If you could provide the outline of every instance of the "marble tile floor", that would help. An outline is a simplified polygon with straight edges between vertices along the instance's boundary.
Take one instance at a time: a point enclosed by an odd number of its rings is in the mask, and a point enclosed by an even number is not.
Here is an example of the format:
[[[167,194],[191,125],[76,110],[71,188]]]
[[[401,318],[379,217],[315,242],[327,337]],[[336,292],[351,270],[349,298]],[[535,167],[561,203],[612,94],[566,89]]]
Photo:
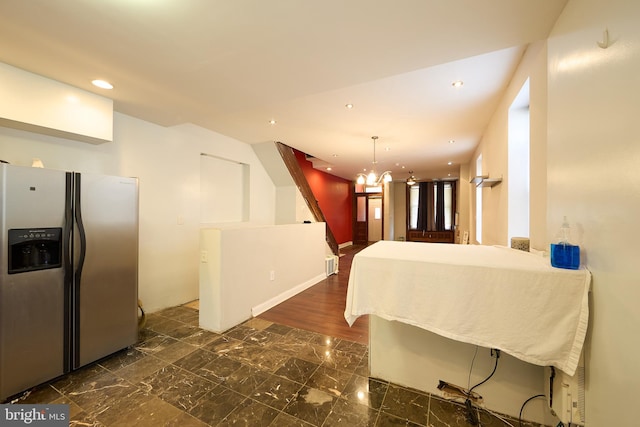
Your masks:
[[[181,305],[148,316],[137,345],[25,393],[13,403],[62,403],[70,405],[71,426],[194,426],[280,426],[284,427],[337,426],[468,426],[463,406],[425,393],[368,377],[368,346],[258,319],[252,319],[221,334],[198,329],[198,310]],[[480,425],[488,427],[518,426],[518,420],[509,419],[505,422],[485,411],[479,411]]]

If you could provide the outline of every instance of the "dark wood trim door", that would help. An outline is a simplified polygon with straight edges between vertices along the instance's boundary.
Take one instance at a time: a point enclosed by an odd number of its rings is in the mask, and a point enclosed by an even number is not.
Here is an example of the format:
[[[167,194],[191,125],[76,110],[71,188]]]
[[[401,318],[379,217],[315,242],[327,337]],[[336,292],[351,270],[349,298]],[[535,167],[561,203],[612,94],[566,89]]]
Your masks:
[[[381,207],[382,212],[384,212],[384,201],[383,192],[379,192],[375,193],[354,193],[353,216],[353,245],[367,245],[370,243],[369,238],[369,198],[381,199],[382,202]],[[384,215],[382,215],[381,226],[381,239],[384,239]]]
[[[364,193],[356,193],[354,196],[353,221],[353,245],[368,245],[368,196]]]

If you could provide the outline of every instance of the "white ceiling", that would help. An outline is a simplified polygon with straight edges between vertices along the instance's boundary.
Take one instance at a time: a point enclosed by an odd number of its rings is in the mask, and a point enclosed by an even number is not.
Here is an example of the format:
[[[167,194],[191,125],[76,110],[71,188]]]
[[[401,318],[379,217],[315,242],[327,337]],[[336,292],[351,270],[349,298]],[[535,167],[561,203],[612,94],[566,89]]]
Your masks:
[[[393,170],[395,179],[406,179],[412,169],[419,178],[457,176],[459,165],[467,162],[529,42],[546,38],[567,0],[93,0],[1,0],[0,5],[0,61],[112,98],[116,111],[165,126],[190,122],[251,144],[278,140],[333,166],[333,174],[348,178],[371,166],[373,151],[372,135],[379,136],[376,148],[377,170]],[[111,81],[116,87],[108,93],[89,84],[95,77]],[[464,80],[464,87],[453,88],[454,80]]]

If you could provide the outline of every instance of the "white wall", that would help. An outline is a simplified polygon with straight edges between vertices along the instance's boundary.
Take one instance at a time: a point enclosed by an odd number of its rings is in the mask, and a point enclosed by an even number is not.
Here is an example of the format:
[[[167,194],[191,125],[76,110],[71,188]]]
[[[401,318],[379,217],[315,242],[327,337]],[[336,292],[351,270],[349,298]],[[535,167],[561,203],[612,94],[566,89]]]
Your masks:
[[[394,383],[429,392],[437,396],[443,396],[443,392],[437,388],[440,380],[459,386],[466,389],[484,380],[491,372],[495,364],[489,348],[481,347],[449,339],[417,327],[400,322],[385,320],[377,316],[370,316],[370,337],[376,337],[370,340],[369,354],[372,377],[385,379]],[[474,391],[483,396],[482,407],[517,418],[523,402],[532,396],[544,392],[543,368],[520,360],[503,352],[501,356],[494,376],[486,383]],[[536,399],[528,404],[523,414],[523,419],[553,426],[553,418],[542,399]],[[473,371],[469,370],[473,359]]]
[[[470,210],[472,193],[475,193],[475,188],[468,184],[470,179],[469,168],[469,164],[466,165],[461,165],[460,168],[459,178],[456,189],[457,196],[456,205],[456,209],[458,213],[458,226],[456,230],[457,235],[456,238],[460,240],[455,242],[457,243],[461,242],[465,231],[471,235],[470,230],[472,225],[471,220],[476,217],[471,214]]]
[[[300,223],[306,221],[315,222],[315,218],[308,205],[298,188],[295,185],[292,189],[295,195],[295,222]]]
[[[275,186],[276,201],[275,224],[286,224],[301,223],[307,220],[314,222],[315,220],[305,201],[295,183],[280,153],[276,142],[270,141],[257,144],[252,144],[251,147],[254,151],[265,168]]]
[[[548,241],[546,237],[547,225],[546,217],[547,205],[547,105],[547,43],[543,42],[531,47],[526,56],[530,69],[530,108],[529,112],[530,120],[530,206],[529,220],[530,224],[530,247],[539,250],[547,250]]]
[[[406,240],[407,218],[407,199],[406,195],[407,189],[406,190],[407,184],[403,181],[399,182],[394,182],[388,186],[393,189],[393,197],[391,203],[393,203],[393,210],[394,214],[392,219],[385,215],[384,221],[393,220],[393,229],[394,231],[392,240]]]
[[[72,170],[138,177],[140,194],[139,296],[148,312],[198,299],[199,289],[200,153],[207,153],[248,164],[250,168],[250,222],[261,224],[273,224],[275,212],[275,191],[274,186],[250,146],[219,134],[191,125],[166,128],[120,114],[114,114],[114,142],[95,145],[0,127],[0,158],[13,164],[30,166],[33,158],[41,158],[47,168]]]
[[[393,182],[389,183],[385,183],[384,187],[382,203],[382,222],[381,239],[386,240],[396,240],[396,236],[399,231],[395,229],[396,219],[395,202],[396,196],[395,192],[397,187]],[[405,233],[400,231],[402,235]],[[370,236],[368,240],[372,240]],[[369,217],[373,219],[373,216]]]
[[[637,23],[640,19],[640,2],[620,0],[570,0],[547,41],[533,44],[525,55],[473,158],[481,151],[486,164],[483,168],[492,175],[504,174],[506,169],[506,110],[527,75],[531,76],[531,246],[537,249],[547,249],[561,223],[563,215],[567,215],[573,227],[573,235],[582,248],[582,260],[593,276],[590,327],[585,347],[586,367],[586,418],[588,426],[636,425],[634,390],[640,389],[640,365],[636,360],[640,345],[637,334],[640,324],[640,311],[636,308],[640,297],[637,269],[639,232],[636,218],[640,205],[640,123],[637,118],[640,111],[640,98],[634,95],[640,91],[640,30]],[[491,189],[484,189],[485,206],[484,243],[503,245],[507,230],[505,192],[507,181]],[[604,40],[605,28],[609,31],[612,44],[606,49],[599,48],[596,42]],[[472,160],[470,167],[472,176],[475,168]]]
[[[573,226],[573,233],[582,249],[582,256],[593,277],[591,324],[586,347],[586,417],[588,426],[626,426],[639,425],[635,408],[640,387],[639,339],[640,321],[640,283],[638,271],[640,231],[637,220],[640,209],[640,44],[640,2],[633,0],[570,0],[554,28],[548,42],[549,65],[548,206],[548,240],[552,237],[566,214]],[[608,49],[599,49],[597,42],[602,41],[605,28],[609,31],[612,44]]]
[[[229,226],[222,228],[203,228],[200,233],[200,246],[205,258],[200,264],[200,327],[217,332],[222,332],[265,311],[325,278],[325,235],[326,223],[278,225],[274,226],[248,227]]]
[[[546,217],[545,210],[546,206],[544,189],[546,170],[545,160],[546,142],[546,40],[531,44],[528,48],[487,127],[479,144],[469,163],[469,176],[476,176],[475,160],[481,152],[483,162],[482,173],[493,178],[503,178],[502,182],[492,187],[484,187],[483,192],[483,220],[482,243],[489,245],[508,245],[508,126],[509,108],[527,79],[530,78],[530,93],[531,111],[530,135],[531,165],[530,232],[531,246],[536,249],[544,249],[546,238],[546,222],[540,219]],[[471,205],[468,225],[461,222],[461,228],[467,227],[471,230],[470,241],[475,241],[475,186],[470,193]],[[461,180],[460,185],[473,185]]]

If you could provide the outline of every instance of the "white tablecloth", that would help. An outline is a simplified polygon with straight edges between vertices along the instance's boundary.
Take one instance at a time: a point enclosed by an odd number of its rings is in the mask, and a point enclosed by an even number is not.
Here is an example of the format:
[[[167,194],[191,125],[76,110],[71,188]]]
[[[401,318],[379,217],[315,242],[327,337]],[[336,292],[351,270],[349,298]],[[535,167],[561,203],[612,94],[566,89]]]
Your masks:
[[[585,338],[588,322],[588,296],[590,284],[590,274],[587,269],[569,270],[551,267],[549,257],[499,246],[465,245],[380,241],[356,254],[351,267],[345,313],[345,318],[350,325],[361,315],[370,314],[416,326],[454,340],[501,350],[527,362],[543,366],[555,366],[570,375],[574,375]]]

